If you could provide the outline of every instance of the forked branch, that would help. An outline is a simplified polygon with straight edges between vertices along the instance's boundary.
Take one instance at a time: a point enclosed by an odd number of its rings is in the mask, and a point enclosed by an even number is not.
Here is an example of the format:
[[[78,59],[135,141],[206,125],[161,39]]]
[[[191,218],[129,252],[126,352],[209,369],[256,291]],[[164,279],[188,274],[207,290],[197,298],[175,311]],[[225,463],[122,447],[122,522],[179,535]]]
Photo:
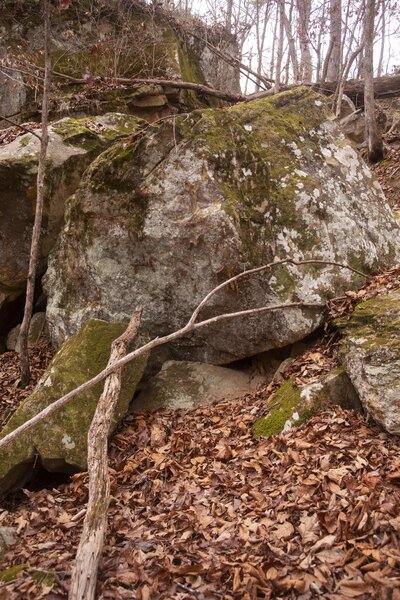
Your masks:
[[[53,413],[79,394],[87,390],[105,379],[115,371],[133,360],[159,346],[169,343],[194,331],[220,321],[248,315],[278,310],[298,308],[320,308],[326,305],[321,302],[301,302],[283,303],[243,310],[232,313],[227,313],[196,322],[199,313],[211,297],[221,289],[242,277],[287,263],[297,265],[317,264],[338,267],[349,270],[367,278],[367,275],[347,265],[330,261],[317,260],[301,261],[296,261],[292,259],[285,259],[256,268],[244,271],[224,282],[215,288],[201,301],[184,327],[170,334],[155,338],[143,346],[129,353],[124,357],[117,360],[113,365],[109,365],[94,377],[66,394],[48,406],[39,413],[0,440],[0,449],[10,443],[20,435]]]

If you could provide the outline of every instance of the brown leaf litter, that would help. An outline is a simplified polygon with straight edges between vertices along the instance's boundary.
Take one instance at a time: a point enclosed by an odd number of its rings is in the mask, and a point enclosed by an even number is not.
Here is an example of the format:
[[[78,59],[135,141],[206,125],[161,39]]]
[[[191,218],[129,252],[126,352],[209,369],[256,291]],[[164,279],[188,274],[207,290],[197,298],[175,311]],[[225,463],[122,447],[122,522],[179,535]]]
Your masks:
[[[333,407],[299,428],[255,443],[251,435],[252,423],[265,412],[270,393],[269,389],[257,394],[189,411],[164,411],[127,417],[110,444],[111,498],[108,533],[98,580],[98,597],[104,599],[204,599],[248,600],[277,598],[338,600],[347,598],[400,600],[400,477],[399,438],[384,433],[363,415]],[[87,494],[87,473],[74,474],[68,483],[37,491],[25,490],[4,501],[0,516],[0,527],[16,527],[18,540],[5,557],[1,569],[20,567],[0,588],[0,599],[66,598],[72,564],[79,539]],[[336,359],[335,340],[331,332],[290,367],[288,375],[295,373],[301,382],[313,381],[319,372],[330,370]],[[400,286],[400,270],[393,270],[370,281],[361,297]],[[359,298],[345,297],[349,309]]]

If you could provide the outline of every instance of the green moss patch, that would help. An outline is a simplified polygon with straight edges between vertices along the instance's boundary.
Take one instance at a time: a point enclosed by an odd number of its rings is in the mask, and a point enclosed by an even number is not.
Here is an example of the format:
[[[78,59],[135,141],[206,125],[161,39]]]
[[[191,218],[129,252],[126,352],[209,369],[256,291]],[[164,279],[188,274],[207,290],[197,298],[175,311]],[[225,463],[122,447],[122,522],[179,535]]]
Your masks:
[[[300,391],[294,384],[293,378],[291,378],[280,387],[273,395],[269,402],[269,411],[267,415],[257,420],[254,425],[253,430],[253,435],[256,440],[261,437],[265,437],[282,432],[286,423],[293,421],[293,424],[298,425],[302,422],[300,415],[297,410],[301,400]],[[297,420],[293,415],[299,415]]]
[[[344,317],[336,319],[335,323],[341,330],[343,337],[342,347],[347,346],[347,340],[357,343],[361,350],[371,351],[385,348],[400,352],[400,292],[393,292],[390,294],[384,295],[380,295],[358,304],[350,318]]]

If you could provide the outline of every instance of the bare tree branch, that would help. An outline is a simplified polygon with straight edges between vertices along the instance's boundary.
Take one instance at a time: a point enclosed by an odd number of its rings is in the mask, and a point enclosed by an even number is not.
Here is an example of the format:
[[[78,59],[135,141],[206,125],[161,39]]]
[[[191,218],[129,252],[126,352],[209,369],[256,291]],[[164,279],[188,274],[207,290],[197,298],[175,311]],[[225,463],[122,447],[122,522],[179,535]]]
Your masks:
[[[317,260],[313,261],[295,261],[291,259],[287,259],[243,272],[231,278],[213,290],[201,301],[184,327],[170,334],[155,338],[143,346],[137,349],[118,360],[112,365],[108,366],[94,377],[69,392],[48,406],[39,413],[0,440],[0,449],[8,445],[21,434],[28,430],[36,424],[49,416],[79,394],[89,389],[106,378],[117,369],[157,347],[169,343],[194,331],[220,321],[235,318],[242,316],[277,310],[299,308],[322,308],[326,303],[319,303],[297,302],[272,305],[230,313],[220,315],[195,323],[198,313],[208,300],[220,289],[244,276],[286,263],[291,263],[295,265],[316,264],[337,266],[341,268],[348,269],[364,277],[368,276],[347,265],[330,261]]]
[[[8,117],[4,116],[5,115],[0,115],[0,120],[3,120],[9,123],[14,126],[18,127],[19,128],[23,131],[32,135],[41,140],[41,138],[38,134],[33,131],[29,130],[28,128],[23,125],[19,124]]]
[[[72,573],[69,595],[70,600],[92,600],[95,596],[98,566],[102,551],[107,524],[107,514],[110,496],[110,485],[108,467],[108,441],[112,421],[120,394],[122,370],[118,369],[111,374],[106,379],[103,392],[99,400],[88,434],[88,453],[89,497],[81,536]],[[112,366],[122,357],[126,355],[128,349],[136,338],[138,334],[143,307],[138,307],[125,332],[112,343],[110,357],[107,366]]]

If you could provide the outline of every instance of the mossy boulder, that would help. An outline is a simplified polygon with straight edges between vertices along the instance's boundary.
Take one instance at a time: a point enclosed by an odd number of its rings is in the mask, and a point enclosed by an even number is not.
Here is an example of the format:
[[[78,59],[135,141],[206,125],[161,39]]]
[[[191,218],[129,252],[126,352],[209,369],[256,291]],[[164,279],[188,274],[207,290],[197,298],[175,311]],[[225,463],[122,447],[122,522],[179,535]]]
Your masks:
[[[293,377],[287,381],[273,394],[268,403],[268,413],[256,421],[253,427],[253,437],[257,439],[287,431],[306,422],[320,410],[328,405],[337,405],[347,409],[361,410],[359,398],[350,380],[343,367],[338,367],[325,376],[318,382],[301,386],[296,386]]]
[[[186,410],[220,401],[238,398],[250,393],[256,392],[265,381],[265,377],[251,375],[242,371],[202,363],[179,361],[167,361],[160,372],[144,384],[140,392],[133,402],[132,407],[132,412],[153,412],[161,408],[172,409],[182,409]]]
[[[69,206],[65,225],[50,261],[44,282],[49,296],[47,315],[52,339],[57,345],[77,330],[85,319],[93,317],[128,318],[132,309],[132,299],[146,307],[142,320],[153,338],[182,327],[199,301],[214,287],[238,272],[278,259],[319,259],[346,263],[367,273],[393,263],[399,254],[399,228],[385,200],[377,181],[332,120],[325,99],[306,88],[299,89],[225,109],[200,110],[149,127],[132,141],[118,143],[96,158]],[[178,340],[163,351],[163,359],[186,360],[222,364],[299,341],[322,324],[325,312],[319,307],[276,311],[218,323]],[[213,296],[200,318],[277,303],[300,301],[317,303],[360,286],[364,279],[345,269],[326,266],[297,267],[284,265],[242,280]]]
[[[385,295],[381,294],[357,305],[350,319],[344,317],[336,321],[343,336],[341,347],[344,366],[360,398],[362,404],[371,417],[390,433],[400,435],[400,291],[395,291]]]
[[[101,382],[73,399],[49,417],[18,437],[15,441],[0,450],[0,496],[20,486],[31,476],[34,469],[41,465],[48,471],[74,472],[78,470],[85,470],[87,465],[87,435],[103,386]],[[122,323],[109,323],[98,320],[91,320],[86,323],[78,333],[67,341],[55,356],[38,388],[17,410],[0,434],[2,438],[59,398],[97,374],[107,365],[112,341],[121,335],[127,326]],[[123,371],[123,379],[121,392],[113,422],[113,429],[125,414],[143,373],[147,358],[145,356],[128,364]]]
[[[131,134],[140,126],[141,121],[133,117],[120,114],[108,114],[101,117],[78,119],[66,118],[49,126],[49,142],[46,167],[45,201],[42,230],[41,252],[39,262],[39,274],[43,273],[46,263],[48,253],[53,246],[64,221],[65,201],[77,188],[84,171],[93,159],[115,141]],[[40,144],[40,139],[28,133],[17,138],[12,142],[0,148],[0,311],[2,305],[18,297],[25,289],[29,257],[31,235],[34,218],[36,201],[36,182]],[[40,130],[35,130],[36,135],[40,135]]]

